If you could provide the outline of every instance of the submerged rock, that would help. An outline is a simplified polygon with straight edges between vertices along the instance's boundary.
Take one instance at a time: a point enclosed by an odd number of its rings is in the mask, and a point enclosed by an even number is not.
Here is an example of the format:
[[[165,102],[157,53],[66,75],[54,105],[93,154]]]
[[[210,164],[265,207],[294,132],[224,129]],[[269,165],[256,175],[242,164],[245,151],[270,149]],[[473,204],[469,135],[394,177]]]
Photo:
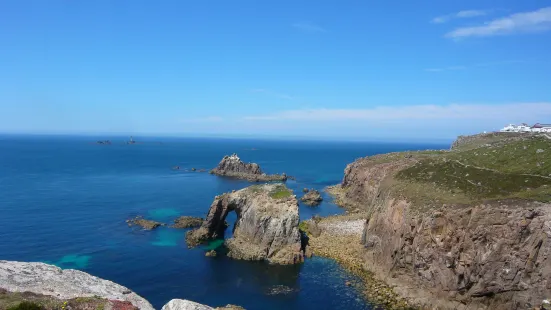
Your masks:
[[[222,176],[232,177],[246,180],[256,182],[285,181],[288,179],[287,174],[280,174],[268,175],[263,173],[259,165],[255,163],[243,163],[236,153],[229,156],[225,156],[218,165],[218,166],[210,171],[211,174]]]
[[[307,205],[314,206],[319,205],[323,199],[318,191],[314,189],[312,189],[308,191],[301,199],[302,202]]]
[[[265,293],[267,295],[285,295],[293,293],[299,291],[296,289],[292,288],[288,286],[282,285],[276,285],[267,289]]]
[[[143,217],[139,216],[138,216],[134,218],[126,221],[127,222],[129,226],[135,226],[133,225],[139,226],[146,230],[152,230],[165,225],[165,224],[151,220],[144,219]]]
[[[203,223],[203,219],[199,217],[183,216],[180,217],[174,220],[174,224],[170,227],[175,228],[192,228],[199,227]]]
[[[303,253],[301,243],[301,237],[298,226],[299,220],[298,203],[291,190],[280,184],[265,184],[252,186],[238,191],[217,196],[211,206],[207,217],[199,229],[190,231],[186,236],[187,245],[192,247],[210,240],[222,238],[226,228],[225,219],[229,212],[236,211],[237,218],[232,237],[224,242],[229,250],[228,256],[236,259],[253,260],[264,260],[276,264],[291,264],[303,262]]]
[[[49,299],[53,302],[66,299],[69,305],[72,299],[79,297],[79,301],[92,305],[111,305],[113,309],[130,309],[153,310],[152,304],[127,288],[110,281],[104,280],[81,271],[69,269],[64,270],[52,265],[41,263],[34,263],[7,261],[0,261],[0,288],[5,290],[4,294],[10,292],[12,298],[19,296],[24,300],[41,300],[50,296],[55,299]],[[29,296],[31,293],[36,295]]]

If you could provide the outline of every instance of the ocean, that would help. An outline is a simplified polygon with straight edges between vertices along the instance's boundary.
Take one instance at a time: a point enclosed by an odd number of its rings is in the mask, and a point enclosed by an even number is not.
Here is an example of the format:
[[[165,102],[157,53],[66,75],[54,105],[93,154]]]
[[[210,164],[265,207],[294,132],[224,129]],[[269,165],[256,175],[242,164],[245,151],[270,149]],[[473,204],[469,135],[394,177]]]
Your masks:
[[[218,177],[206,173],[192,172],[190,168],[209,169],[215,167],[224,155],[236,153],[245,161],[258,163],[266,173],[286,173],[297,178],[286,183],[300,197],[302,187],[320,189],[341,182],[346,165],[359,157],[396,151],[449,148],[444,144],[295,141],[195,138],[169,138],[135,137],[137,144],[126,144],[127,137],[47,136],[0,135],[0,259],[6,260],[47,262],[63,268],[78,269],[128,287],[151,302],[158,309],[172,298],[188,299],[213,306],[235,304],[250,309],[372,309],[359,290],[345,285],[345,281],[356,279],[332,260],[315,257],[297,266],[272,266],[265,263],[232,260],[222,256],[214,258],[205,257],[205,252],[215,244],[189,250],[185,243],[185,231],[162,227],[151,232],[128,227],[125,220],[138,215],[168,223],[180,215],[205,216],[215,195],[249,186],[248,182]],[[344,212],[324,193],[324,202],[318,207],[300,206],[300,217],[305,220],[316,214],[325,216]],[[95,144],[96,140],[112,140],[112,145]],[[235,221],[235,216],[229,216],[229,222]],[[171,170],[176,164],[181,170]]]

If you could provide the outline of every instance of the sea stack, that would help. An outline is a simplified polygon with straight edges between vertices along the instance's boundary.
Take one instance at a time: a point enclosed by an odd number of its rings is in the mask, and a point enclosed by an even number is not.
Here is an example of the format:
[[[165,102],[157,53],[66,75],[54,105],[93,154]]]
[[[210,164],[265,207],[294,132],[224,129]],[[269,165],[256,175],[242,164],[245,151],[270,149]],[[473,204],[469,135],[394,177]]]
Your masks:
[[[237,154],[233,154],[230,156],[226,155],[220,162],[217,167],[211,170],[210,173],[214,175],[232,177],[255,182],[286,181],[288,177],[284,173],[280,175],[278,174],[268,175],[263,172],[258,164],[254,163],[245,163],[239,158]]]
[[[229,212],[234,211],[238,214],[233,233],[233,237],[224,242],[229,250],[228,256],[236,259],[251,260],[262,260],[275,264],[295,264],[303,261],[303,247],[301,243],[301,235],[298,228],[299,222],[298,202],[292,191],[282,184],[267,184],[265,185],[256,185],[231,193],[227,193],[216,197],[211,206],[206,219],[200,228],[188,232],[186,239],[189,246],[195,246],[210,240],[223,238],[226,227],[225,219]]]

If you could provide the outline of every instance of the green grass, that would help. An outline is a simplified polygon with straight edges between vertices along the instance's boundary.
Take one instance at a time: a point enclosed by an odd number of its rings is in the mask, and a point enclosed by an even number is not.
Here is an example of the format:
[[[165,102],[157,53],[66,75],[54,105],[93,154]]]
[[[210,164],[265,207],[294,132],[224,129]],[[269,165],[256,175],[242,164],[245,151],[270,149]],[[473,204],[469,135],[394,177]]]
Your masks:
[[[543,137],[530,137],[517,141],[507,142],[505,141],[497,143],[488,147],[484,147],[465,151],[451,152],[446,158],[458,160],[463,163],[495,170],[506,173],[511,173],[534,174],[546,176],[551,176],[551,140]],[[538,150],[543,150],[543,152],[538,153]]]
[[[288,189],[285,185],[277,185],[274,190],[271,191],[269,195],[270,195],[271,198],[276,199],[281,199],[289,197],[293,194],[292,190]]]
[[[13,306],[6,309],[8,310],[41,310],[45,309],[40,305],[36,303],[27,301],[22,301],[22,302],[15,306]]]
[[[508,198],[519,198],[546,202],[551,200],[551,140],[542,137],[532,136],[526,136],[520,138],[501,140],[495,140],[493,144],[486,144],[474,149],[461,149],[435,156],[426,156],[418,158],[417,163],[402,170],[397,173],[388,188],[421,204],[440,203],[470,203],[478,201]],[[472,140],[471,145],[477,142]],[[491,136],[493,140],[497,136]]]
[[[303,232],[308,235],[309,235],[308,226],[308,224],[304,220],[299,223],[299,230]]]

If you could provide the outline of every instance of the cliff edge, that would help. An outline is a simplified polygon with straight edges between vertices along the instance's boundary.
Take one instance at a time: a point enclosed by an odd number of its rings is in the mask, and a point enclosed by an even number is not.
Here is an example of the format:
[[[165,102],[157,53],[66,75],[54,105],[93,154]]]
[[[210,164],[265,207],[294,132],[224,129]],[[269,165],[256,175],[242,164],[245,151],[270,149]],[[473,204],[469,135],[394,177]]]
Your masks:
[[[449,151],[430,151],[394,153],[362,158],[347,166],[342,183],[331,189],[338,203],[349,209],[357,209],[367,214],[361,240],[364,266],[380,278],[395,286],[394,290],[423,308],[434,309],[472,309],[478,307],[493,309],[531,309],[541,305],[542,301],[551,297],[551,157],[551,140],[538,136],[484,135],[480,137],[463,138]]]
[[[259,165],[255,163],[244,163],[235,153],[230,156],[225,156],[220,162],[217,167],[211,170],[210,173],[216,175],[244,179],[253,182],[287,181],[287,175],[283,174],[279,175],[280,174],[268,175],[263,173]]]
[[[237,219],[233,232],[233,237],[224,242],[229,250],[228,256],[238,259],[251,260],[264,260],[276,264],[291,264],[303,262],[303,252],[301,242],[301,235],[298,227],[299,221],[298,202],[291,190],[281,184],[267,184],[265,185],[255,185],[238,191],[217,196],[212,203],[205,221],[200,228],[190,231],[186,236],[188,246],[194,246],[210,240],[223,238],[226,227],[225,218],[229,212],[236,211]]]

